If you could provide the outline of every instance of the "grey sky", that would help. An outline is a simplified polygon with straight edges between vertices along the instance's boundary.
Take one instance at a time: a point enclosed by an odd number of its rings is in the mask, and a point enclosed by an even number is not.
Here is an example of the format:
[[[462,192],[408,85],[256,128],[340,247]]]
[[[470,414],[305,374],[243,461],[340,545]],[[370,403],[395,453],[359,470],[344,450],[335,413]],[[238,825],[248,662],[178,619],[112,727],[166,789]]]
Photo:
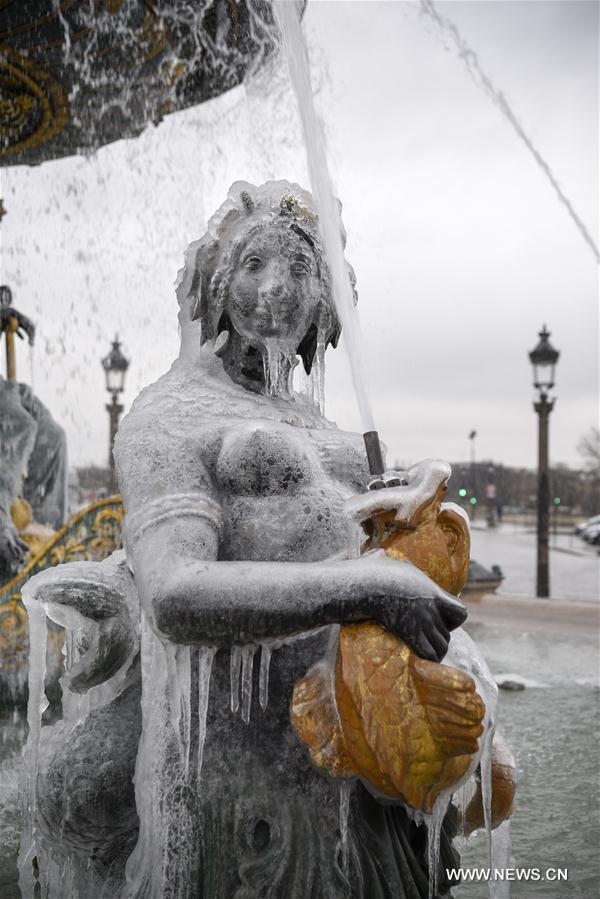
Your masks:
[[[305,14],[305,27],[348,236],[347,256],[355,266],[376,420],[392,460],[414,461],[432,455],[455,459],[468,456],[468,431],[478,430],[478,457],[533,467],[536,459],[531,377],[527,356],[544,321],[562,354],[557,373],[557,404],[552,420],[551,459],[578,465],[576,443],[598,417],[598,270],[591,253],[528,152],[488,98],[473,83],[460,60],[413,3],[311,2]],[[132,358],[125,403],[166,369],[178,350],[176,303],[172,285],[186,245],[199,236],[233,180],[285,177],[309,186],[293,103],[281,67],[274,66],[250,85],[202,107],[176,114],[135,141],[104,148],[93,158],[58,161],[35,169],[2,170],[2,193],[8,213],[2,224],[1,278],[14,287],[16,304],[38,322],[39,340],[35,356],[35,389],[67,428],[72,462],[105,461],[107,420],[100,359],[118,329]],[[581,2],[442,2],[439,8],[456,23],[514,109],[590,231],[598,241],[598,3]],[[328,356],[327,413],[343,427],[360,427],[342,350]],[[29,381],[29,360],[21,351],[19,375]]]

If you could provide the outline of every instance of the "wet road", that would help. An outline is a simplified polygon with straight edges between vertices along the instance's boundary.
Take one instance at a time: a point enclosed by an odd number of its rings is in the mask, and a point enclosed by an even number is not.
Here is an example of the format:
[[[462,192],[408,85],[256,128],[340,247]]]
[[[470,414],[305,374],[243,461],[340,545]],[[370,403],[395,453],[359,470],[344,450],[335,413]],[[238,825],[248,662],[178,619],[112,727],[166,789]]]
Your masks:
[[[505,577],[498,593],[535,595],[536,555],[536,536],[534,532],[507,523],[490,529],[476,522],[472,527],[471,540],[471,556],[489,569],[494,563],[499,565]],[[552,598],[594,600],[600,599],[600,558],[597,547],[591,547],[579,538],[571,534],[557,534],[550,537],[550,590]]]

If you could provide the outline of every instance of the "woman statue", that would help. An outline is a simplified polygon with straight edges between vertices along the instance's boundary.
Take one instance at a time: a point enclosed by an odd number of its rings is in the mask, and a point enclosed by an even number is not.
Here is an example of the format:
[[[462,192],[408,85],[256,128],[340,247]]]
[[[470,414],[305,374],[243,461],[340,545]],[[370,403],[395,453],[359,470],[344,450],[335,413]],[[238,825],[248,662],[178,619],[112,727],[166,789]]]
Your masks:
[[[325,348],[337,343],[340,331],[311,196],[295,184],[279,181],[257,186],[236,182],[202,239],[189,247],[177,286],[183,348],[169,372],[141,393],[118,433],[115,455],[125,510],[126,555],[141,606],[142,733],[134,778],[140,833],[120,888],[122,897],[338,899],[419,899],[428,895],[430,866],[434,858],[439,895],[449,894],[444,869],[456,865],[451,846],[454,828],[452,808],[442,827],[440,858],[427,851],[427,829],[404,803],[389,803],[358,779],[341,781],[315,765],[289,720],[294,687],[317,661],[336,651],[338,626],[371,620],[401,639],[419,658],[435,662],[445,657],[451,633],[467,617],[463,605],[408,561],[391,561],[381,551],[349,559],[346,500],[366,490],[369,478],[361,437],[341,431],[325,418],[313,399],[292,391],[292,377],[300,356],[306,374],[320,381]],[[110,677],[128,654],[110,652],[110,639],[132,649],[118,628],[133,627],[129,614],[108,635],[109,610],[102,620],[102,658],[111,658]],[[85,589],[58,597],[59,568],[46,577],[46,599],[76,606]],[[137,726],[129,734],[117,708],[114,741],[123,745],[139,740]],[[94,795],[94,763],[89,761],[87,795]],[[89,653],[90,639],[83,641],[78,677]],[[78,813],[93,831],[93,813]],[[87,740],[85,752],[94,755],[94,740]],[[110,726],[110,711],[104,706],[104,727]],[[66,767],[64,751],[55,769]],[[41,811],[52,818],[50,801]]]

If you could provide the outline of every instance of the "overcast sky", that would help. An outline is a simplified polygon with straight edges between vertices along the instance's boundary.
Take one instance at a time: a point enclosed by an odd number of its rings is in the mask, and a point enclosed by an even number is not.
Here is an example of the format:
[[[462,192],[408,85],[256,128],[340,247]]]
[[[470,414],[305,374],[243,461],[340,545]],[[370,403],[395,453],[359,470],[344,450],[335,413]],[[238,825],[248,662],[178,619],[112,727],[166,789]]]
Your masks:
[[[376,421],[392,461],[412,462],[431,455],[456,460],[468,458],[470,430],[477,429],[477,457],[532,468],[536,463],[536,428],[528,353],[545,322],[560,353],[551,436],[551,460],[578,466],[577,441],[598,419],[598,269],[594,257],[526,148],[488,97],[473,82],[456,52],[414,2],[310,2],[304,19],[319,107],[325,122],[332,168],[348,234],[347,255],[355,269]],[[173,284],[186,245],[201,235],[232,181],[286,178],[309,186],[295,109],[282,64],[271,66],[249,85],[208,104],[173,115],[138,139],[103,148],[93,157],[2,170],[2,194],[8,213],[2,223],[1,278],[13,287],[17,307],[35,319],[39,334],[33,362],[19,345],[19,378],[29,381],[68,432],[71,463],[106,462],[108,421],[100,360],[117,330],[132,358],[124,404],[167,369],[179,349]],[[497,87],[501,89],[592,235],[598,240],[598,2],[441,2],[437,7],[457,25]],[[360,428],[342,347],[327,360],[327,414],[344,428]]]

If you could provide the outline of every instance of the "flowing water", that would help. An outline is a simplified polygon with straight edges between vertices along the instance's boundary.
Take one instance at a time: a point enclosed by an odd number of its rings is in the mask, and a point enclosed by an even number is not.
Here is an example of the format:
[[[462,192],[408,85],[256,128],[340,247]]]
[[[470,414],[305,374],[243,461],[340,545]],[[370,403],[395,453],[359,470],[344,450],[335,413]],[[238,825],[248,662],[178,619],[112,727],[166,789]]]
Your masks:
[[[347,264],[344,257],[339,208],[333,191],[327,158],[323,129],[314,105],[307,50],[303,35],[299,14],[299,6],[294,2],[278,2],[273,5],[280,30],[291,82],[297,101],[304,139],[312,191],[319,214],[319,223],[332,280],[334,301],[342,325],[344,338],[349,358],[354,386],[364,431],[375,431],[372,409],[368,391],[367,369],[365,360],[364,345],[355,308],[354,293]]]

